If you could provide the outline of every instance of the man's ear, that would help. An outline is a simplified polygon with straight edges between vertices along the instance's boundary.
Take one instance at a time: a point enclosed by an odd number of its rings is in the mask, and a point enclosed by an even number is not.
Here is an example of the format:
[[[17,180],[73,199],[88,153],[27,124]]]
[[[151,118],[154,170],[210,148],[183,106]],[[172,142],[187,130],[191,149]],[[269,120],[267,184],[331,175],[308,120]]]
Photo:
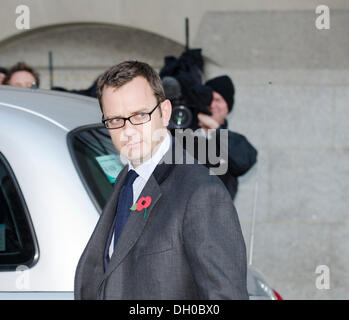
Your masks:
[[[163,126],[167,127],[169,125],[170,117],[171,119],[172,109],[172,105],[169,99],[167,99],[163,101],[160,106],[162,115],[162,120]]]

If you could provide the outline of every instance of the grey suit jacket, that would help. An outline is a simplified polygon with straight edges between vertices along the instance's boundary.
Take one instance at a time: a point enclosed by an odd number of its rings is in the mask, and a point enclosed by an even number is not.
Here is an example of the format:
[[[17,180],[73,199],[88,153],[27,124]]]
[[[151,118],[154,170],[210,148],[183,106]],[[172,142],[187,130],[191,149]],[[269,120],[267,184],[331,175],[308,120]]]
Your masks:
[[[190,158],[176,141],[171,147],[154,170],[139,197],[150,196],[152,200],[144,219],[144,211],[132,211],[117,243],[109,264],[104,271],[104,251],[115,213],[119,194],[128,170],[128,165],[120,172],[112,192],[92,235],[80,259],[76,270],[74,295],[76,299],[175,299],[179,300],[190,299],[248,299],[246,279],[246,250],[237,213],[229,193],[222,182],[217,176],[209,175],[208,168],[201,164],[168,164],[170,159],[174,160],[181,153],[186,160]]]

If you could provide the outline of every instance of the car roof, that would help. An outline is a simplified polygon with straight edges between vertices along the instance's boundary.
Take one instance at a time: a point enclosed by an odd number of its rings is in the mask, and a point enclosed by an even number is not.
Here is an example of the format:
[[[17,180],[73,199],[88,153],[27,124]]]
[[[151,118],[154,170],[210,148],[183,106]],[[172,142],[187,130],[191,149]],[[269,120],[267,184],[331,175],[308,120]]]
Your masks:
[[[98,101],[97,99],[81,95],[50,90],[40,89],[32,89],[16,87],[4,85],[0,85],[0,107],[5,107],[22,111],[24,116],[28,114],[40,117],[56,125],[66,131],[69,131],[81,126],[94,123],[101,123],[101,113]]]

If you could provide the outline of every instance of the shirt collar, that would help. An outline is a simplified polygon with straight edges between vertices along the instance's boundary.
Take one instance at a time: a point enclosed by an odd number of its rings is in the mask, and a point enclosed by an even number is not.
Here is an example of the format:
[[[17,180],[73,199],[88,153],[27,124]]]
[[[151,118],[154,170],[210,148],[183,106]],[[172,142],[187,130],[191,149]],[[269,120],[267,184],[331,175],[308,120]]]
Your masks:
[[[131,162],[127,159],[129,167],[128,171],[129,170],[133,169],[132,170],[136,171],[137,174],[145,180],[148,180],[155,168],[158,164],[159,162],[168,150],[171,144],[171,137],[169,132],[168,131],[165,137],[161,143],[157,151],[153,154],[151,158],[146,161],[135,168],[133,166]]]

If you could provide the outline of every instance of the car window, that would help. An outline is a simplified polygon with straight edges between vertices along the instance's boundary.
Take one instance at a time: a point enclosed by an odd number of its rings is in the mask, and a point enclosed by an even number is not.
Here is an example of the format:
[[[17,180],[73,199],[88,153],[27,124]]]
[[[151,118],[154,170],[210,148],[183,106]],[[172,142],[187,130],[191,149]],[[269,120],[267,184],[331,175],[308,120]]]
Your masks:
[[[84,185],[100,214],[104,206],[112,191],[113,186],[120,171],[123,169],[124,165],[120,160],[120,156],[113,144],[111,138],[107,129],[102,126],[97,125],[93,126],[87,126],[76,129],[68,134],[68,143],[71,154],[77,170]]]
[[[19,266],[23,266],[30,267],[35,264],[38,258],[38,253],[36,240],[33,228],[30,219],[28,211],[16,180],[8,162],[6,160],[4,156],[0,152],[0,270],[14,270]]]

